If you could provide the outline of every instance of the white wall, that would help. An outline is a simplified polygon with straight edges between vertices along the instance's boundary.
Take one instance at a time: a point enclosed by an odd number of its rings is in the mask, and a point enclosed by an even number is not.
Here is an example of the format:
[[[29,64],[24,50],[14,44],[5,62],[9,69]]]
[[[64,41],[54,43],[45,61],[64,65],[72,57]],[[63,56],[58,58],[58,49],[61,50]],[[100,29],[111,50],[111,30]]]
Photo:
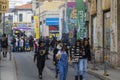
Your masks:
[[[60,11],[58,10],[56,11],[47,11],[45,12],[41,15],[42,19],[41,17],[43,23],[43,19],[44,20],[47,18],[52,18],[50,17],[55,18],[53,17],[57,18],[56,17],[60,18]],[[42,31],[41,29],[42,33],[42,36],[49,36],[49,28],[50,27],[46,26],[45,22],[42,26]],[[62,32],[60,31],[61,27],[59,24],[59,26],[59,32]]]
[[[13,18],[14,18],[13,22],[15,23],[19,22],[19,14],[23,14],[23,21],[21,22],[26,23],[31,23],[31,18],[33,15],[32,11],[18,11],[16,14],[15,12]]]
[[[65,18],[66,14],[65,16],[66,9],[64,4],[60,9],[60,21],[59,26],[60,24],[60,30],[59,35],[60,33],[60,40],[62,37],[62,30],[63,26],[62,22],[66,17]],[[64,10],[64,14],[63,12]],[[63,17],[63,15],[64,15],[64,16]]]

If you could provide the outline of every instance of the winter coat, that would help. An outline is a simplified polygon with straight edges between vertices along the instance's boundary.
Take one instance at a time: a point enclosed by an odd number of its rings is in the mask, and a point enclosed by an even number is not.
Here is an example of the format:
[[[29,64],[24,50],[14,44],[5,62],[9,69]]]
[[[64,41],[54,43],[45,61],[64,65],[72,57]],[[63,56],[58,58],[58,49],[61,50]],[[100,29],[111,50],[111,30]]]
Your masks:
[[[8,39],[6,37],[2,37],[1,44],[2,49],[3,48],[7,48],[8,46]]]

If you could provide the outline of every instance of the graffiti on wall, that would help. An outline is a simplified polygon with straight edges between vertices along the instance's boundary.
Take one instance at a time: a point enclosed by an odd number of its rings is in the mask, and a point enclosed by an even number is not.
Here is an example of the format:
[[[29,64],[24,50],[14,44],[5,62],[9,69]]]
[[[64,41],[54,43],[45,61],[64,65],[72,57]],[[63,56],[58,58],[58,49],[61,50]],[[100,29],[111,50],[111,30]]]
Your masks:
[[[116,31],[115,24],[112,24],[110,32],[111,34],[111,51],[116,52],[117,52],[117,41],[115,40],[117,40],[116,36],[116,32],[115,29]]]
[[[110,17],[110,12],[108,12],[104,14],[104,47],[109,49],[110,51],[110,41],[111,43],[110,38],[110,24],[111,26]]]
[[[98,43],[97,38],[97,33],[96,35],[97,31],[97,17],[94,17],[93,20],[93,43],[94,47],[96,47]]]
[[[99,26],[98,29],[97,34],[98,46],[99,47],[101,48],[102,46],[102,27]]]
[[[78,24],[78,30],[77,34],[78,36],[77,37],[81,39],[84,39],[82,38],[86,37],[86,32],[85,19],[84,11],[79,11],[78,13],[79,17]]]

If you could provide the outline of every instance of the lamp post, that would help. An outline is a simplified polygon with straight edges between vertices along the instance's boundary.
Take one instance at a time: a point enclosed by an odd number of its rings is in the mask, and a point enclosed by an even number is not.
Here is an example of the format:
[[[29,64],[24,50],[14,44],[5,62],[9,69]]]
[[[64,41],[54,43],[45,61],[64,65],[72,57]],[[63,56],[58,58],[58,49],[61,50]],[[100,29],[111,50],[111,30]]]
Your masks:
[[[9,23],[10,31],[11,37],[13,33],[12,30],[13,18],[12,14],[11,16],[10,14],[8,17]]]
[[[5,23],[5,13],[3,13],[3,33],[4,35],[4,31]]]

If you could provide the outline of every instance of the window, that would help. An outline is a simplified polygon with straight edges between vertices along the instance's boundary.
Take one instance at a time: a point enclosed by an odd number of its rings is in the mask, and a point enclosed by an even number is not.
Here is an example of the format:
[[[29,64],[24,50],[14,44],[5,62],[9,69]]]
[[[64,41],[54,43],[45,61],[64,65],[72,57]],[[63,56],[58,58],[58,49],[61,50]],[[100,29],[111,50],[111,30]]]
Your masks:
[[[40,7],[39,6],[39,2],[36,2],[36,8]]]
[[[19,21],[22,22],[23,20],[23,14],[19,14]]]
[[[34,21],[34,17],[32,15],[31,20],[32,24]]]

